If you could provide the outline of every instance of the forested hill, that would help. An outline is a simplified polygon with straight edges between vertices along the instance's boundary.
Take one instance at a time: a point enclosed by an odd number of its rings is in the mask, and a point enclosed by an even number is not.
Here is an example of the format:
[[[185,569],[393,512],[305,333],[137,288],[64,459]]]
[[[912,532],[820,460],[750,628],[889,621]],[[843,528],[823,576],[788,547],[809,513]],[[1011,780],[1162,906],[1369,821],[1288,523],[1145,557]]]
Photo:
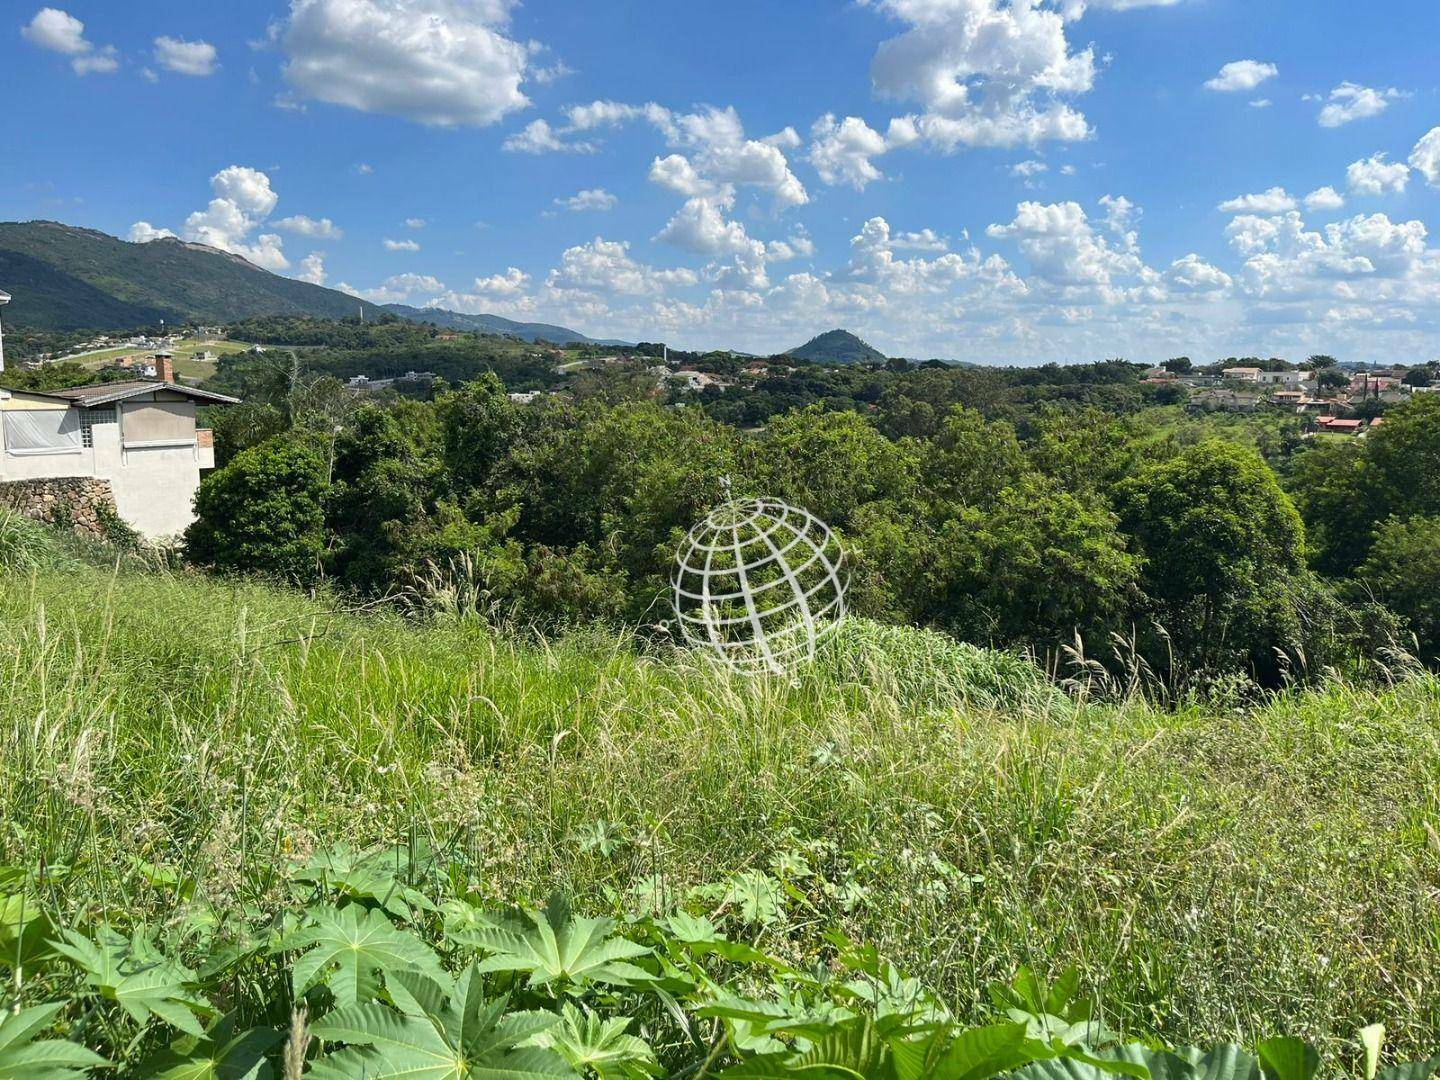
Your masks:
[[[842,329],[836,329],[816,336],[803,345],[791,350],[788,355],[801,359],[821,363],[851,364],[856,363],[883,363],[886,359],[885,355],[855,335]]]
[[[353,316],[363,309],[369,318],[380,315],[379,307],[341,292],[271,273],[233,254],[171,238],[134,244],[98,231],[46,221],[0,223],[0,285],[14,297],[5,314],[7,323],[37,329],[122,329],[154,325],[161,319],[173,324],[192,322],[221,324],[259,315],[306,315],[333,318]]]
[[[575,344],[595,344],[611,346],[628,346],[634,343],[608,339],[595,339],[563,326],[541,323],[520,322],[489,314],[467,314],[436,308],[420,308],[399,304],[385,305],[385,310],[409,320],[429,323],[446,330],[506,335],[530,342],[545,341],[560,345]]]

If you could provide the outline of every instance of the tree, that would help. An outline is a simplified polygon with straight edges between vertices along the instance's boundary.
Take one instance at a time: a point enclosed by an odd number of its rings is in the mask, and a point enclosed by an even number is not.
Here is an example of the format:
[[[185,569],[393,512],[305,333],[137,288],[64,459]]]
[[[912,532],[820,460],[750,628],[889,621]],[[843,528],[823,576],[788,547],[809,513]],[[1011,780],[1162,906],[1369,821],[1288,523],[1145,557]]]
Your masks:
[[[419,538],[433,529],[431,518],[445,487],[433,409],[402,401],[390,409],[364,405],[349,424],[334,437],[332,479],[327,506],[327,523],[331,536],[330,566],[335,574],[365,592],[382,592],[412,577],[419,569],[415,559],[423,546]]]
[[[733,477],[737,494],[750,494],[739,460],[740,437],[733,428],[714,422],[694,407],[666,408],[648,400],[609,407],[597,401],[575,408],[558,406],[524,409],[525,429],[497,473],[496,505],[517,510],[516,537],[525,543],[561,552],[586,548],[584,572],[589,575],[619,572],[628,584],[629,613],[637,616],[648,610],[667,585],[674,552],[685,530],[724,497],[723,477]]]
[[[1396,518],[1385,521],[1378,529],[1367,559],[1360,567],[1352,591],[1372,596],[1404,619],[1416,639],[1421,658],[1429,662],[1440,658],[1440,517]]]
[[[929,443],[921,460],[922,477],[930,499],[944,503],[977,506],[988,506],[1000,490],[1018,481],[1029,467],[1012,425],[999,421],[988,421],[977,411],[956,406],[947,413],[940,431]]]
[[[509,400],[504,386],[493,372],[486,372],[454,391],[441,395],[436,402],[443,442],[443,460],[452,488],[463,503],[489,491],[497,465],[520,429],[516,408]]]
[[[1348,386],[1351,380],[1350,375],[1339,367],[1331,366],[1317,369],[1316,379],[1318,388],[1322,389],[1335,389]]]
[[[1376,523],[1390,517],[1440,516],[1440,396],[1425,394],[1415,396],[1411,401],[1388,410],[1383,425],[1367,434],[1364,447],[1369,466],[1366,479],[1370,486],[1371,520]]]
[[[267,402],[247,402],[239,404],[205,409],[204,421],[213,431],[216,464],[223,467],[239,453],[282,433],[289,425],[286,415],[278,406]]]
[[[928,611],[929,619],[965,640],[989,645],[1056,645],[1071,641],[1076,633],[1103,640],[1133,601],[1140,565],[1116,527],[1116,519],[1104,502],[1089,493],[1065,491],[1060,484],[1032,472],[999,492],[988,511],[967,509],[941,523],[930,561]]]
[[[325,499],[328,488],[329,461],[325,446],[315,436],[278,436],[237,455],[231,463],[204,478],[196,497],[196,519],[185,535],[187,556],[195,563],[224,571],[264,573],[299,582],[311,581],[318,575],[325,544]]]
[[[769,427],[757,448],[756,472],[770,493],[795,501],[837,529],[849,530],[862,506],[886,500],[913,501],[916,492],[919,461],[913,444],[889,442],[868,420],[852,412],[827,412],[818,406],[782,417]]]
[[[1416,367],[1408,370],[1402,380],[1403,384],[1415,387],[1430,387],[1433,383],[1433,374],[1427,367]]]
[[[1183,356],[1165,360],[1161,366],[1166,370],[1178,375],[1185,375],[1190,373],[1194,367],[1193,362],[1188,356]]]
[[[1299,514],[1256,451],[1218,440],[1207,440],[1166,461],[1148,466],[1118,486],[1117,496],[1122,526],[1146,560],[1141,580],[1151,614],[1168,632],[1177,664],[1190,671],[1219,671],[1240,663],[1261,674],[1274,669],[1273,650],[1296,643],[1299,623],[1287,599],[1292,580],[1303,571],[1304,528]],[[1154,662],[1168,662],[1158,651]]]

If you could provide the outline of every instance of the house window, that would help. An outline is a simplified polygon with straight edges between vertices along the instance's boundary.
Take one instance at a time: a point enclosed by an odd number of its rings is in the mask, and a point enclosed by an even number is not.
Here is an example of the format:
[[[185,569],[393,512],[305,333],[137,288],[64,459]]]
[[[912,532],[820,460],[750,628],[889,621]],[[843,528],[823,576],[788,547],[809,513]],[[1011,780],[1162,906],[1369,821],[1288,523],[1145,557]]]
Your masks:
[[[115,423],[117,419],[115,406],[106,406],[80,410],[80,426],[83,446],[87,448],[93,448],[93,428],[96,424]]]
[[[15,410],[5,412],[3,427],[6,453],[14,456],[64,454],[81,454],[81,438],[76,410],[67,409]]]

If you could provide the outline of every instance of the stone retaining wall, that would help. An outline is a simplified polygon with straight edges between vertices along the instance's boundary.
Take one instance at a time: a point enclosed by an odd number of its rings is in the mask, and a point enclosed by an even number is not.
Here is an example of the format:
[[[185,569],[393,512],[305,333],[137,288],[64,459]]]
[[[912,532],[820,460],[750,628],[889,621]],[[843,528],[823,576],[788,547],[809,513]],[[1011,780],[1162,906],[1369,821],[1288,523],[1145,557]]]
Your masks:
[[[108,526],[119,520],[112,488],[108,480],[84,477],[34,479],[0,482],[0,506],[45,523],[71,527],[78,533],[104,539],[108,536]]]

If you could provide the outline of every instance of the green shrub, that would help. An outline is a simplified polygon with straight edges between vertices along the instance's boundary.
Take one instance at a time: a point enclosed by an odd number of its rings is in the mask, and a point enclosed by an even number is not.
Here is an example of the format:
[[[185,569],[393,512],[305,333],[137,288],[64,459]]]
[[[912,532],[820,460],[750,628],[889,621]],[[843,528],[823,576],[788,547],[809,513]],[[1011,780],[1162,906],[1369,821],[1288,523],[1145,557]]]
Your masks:
[[[4,508],[0,508],[0,570],[11,572],[33,569],[52,561],[56,554],[57,546],[53,533],[44,526],[24,516]]]

